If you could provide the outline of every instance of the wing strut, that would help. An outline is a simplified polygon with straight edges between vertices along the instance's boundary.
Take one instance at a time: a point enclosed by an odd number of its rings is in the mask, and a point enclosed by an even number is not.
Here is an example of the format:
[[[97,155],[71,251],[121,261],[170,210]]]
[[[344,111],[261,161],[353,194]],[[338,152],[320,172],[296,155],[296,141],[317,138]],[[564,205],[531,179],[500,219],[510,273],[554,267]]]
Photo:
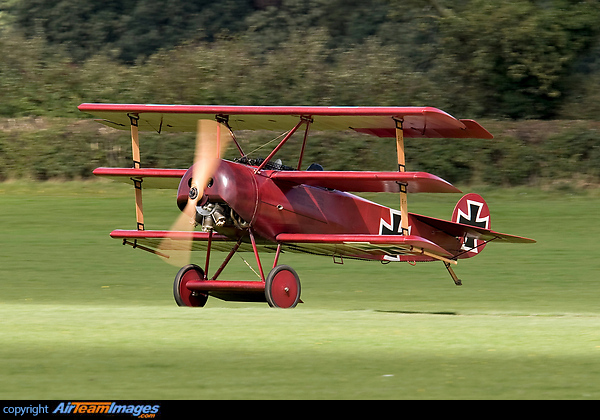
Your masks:
[[[299,121],[294,128],[290,130],[277,146],[275,148],[259,166],[255,171],[255,173],[259,173],[266,165],[271,159],[280,149],[292,136],[299,128],[302,124],[307,123],[307,130],[305,133],[305,141],[308,134],[308,126],[312,121],[309,117],[301,116]]]
[[[302,145],[298,162],[297,170],[300,171],[304,154],[306,144],[309,132],[310,126],[310,124],[314,121],[311,119],[307,119],[306,122],[306,127],[305,131]]]
[[[132,151],[133,169],[141,169],[141,163],[138,128],[139,124],[139,114],[128,114],[130,119],[131,129]],[[144,220],[142,198],[142,184],[143,180],[140,178],[132,178],[131,179],[134,185],[135,193],[136,216],[137,230],[144,231]]]
[[[228,129],[232,139],[242,157],[246,155],[245,154],[238,141],[230,125],[229,124],[229,115],[218,114],[215,118],[218,123],[222,124]],[[221,137],[219,134],[218,138],[220,139]]]
[[[399,172],[406,172],[405,159],[404,144],[403,121],[402,119],[395,119],[396,125],[396,140],[397,150],[398,168]],[[400,189],[400,199],[401,221],[401,225],[402,235],[409,235],[408,226],[407,192],[407,184],[398,182]]]

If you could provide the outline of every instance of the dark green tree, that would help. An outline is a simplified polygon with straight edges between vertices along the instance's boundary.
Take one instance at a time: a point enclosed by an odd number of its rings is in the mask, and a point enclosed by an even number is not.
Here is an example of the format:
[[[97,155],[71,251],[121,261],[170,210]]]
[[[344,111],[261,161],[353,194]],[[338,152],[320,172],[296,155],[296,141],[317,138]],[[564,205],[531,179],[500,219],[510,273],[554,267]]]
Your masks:
[[[29,36],[37,35],[46,39],[50,45],[60,44],[66,48],[76,62],[82,61],[100,52],[110,54],[123,61],[132,63],[139,57],[145,57],[162,48],[171,48],[184,41],[192,39],[211,40],[222,31],[240,31],[245,28],[244,23],[245,16],[253,11],[252,0],[226,0],[215,2],[204,0],[108,0],[104,1],[84,0],[21,0],[13,5],[11,11],[15,17],[15,24]]]
[[[503,0],[491,2],[486,0],[472,0],[452,9],[435,9],[444,11],[437,20],[437,49],[436,60],[430,75],[441,83],[455,103],[454,108],[458,111],[474,115],[486,115],[516,118],[550,118],[554,116],[562,100],[573,66],[581,55],[586,53],[597,38],[600,30],[597,24],[600,14],[600,5],[596,2],[578,2],[567,0],[534,1],[528,0]]]

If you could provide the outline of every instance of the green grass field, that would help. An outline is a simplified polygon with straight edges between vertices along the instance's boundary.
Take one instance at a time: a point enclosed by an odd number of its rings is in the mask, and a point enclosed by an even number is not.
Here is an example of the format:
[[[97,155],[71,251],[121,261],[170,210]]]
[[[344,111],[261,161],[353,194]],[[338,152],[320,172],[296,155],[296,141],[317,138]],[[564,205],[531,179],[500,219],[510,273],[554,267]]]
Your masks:
[[[284,254],[281,261],[294,267],[301,277],[303,304],[292,310],[276,310],[259,303],[234,303],[210,299],[205,308],[177,308],[172,297],[172,281],[177,270],[149,253],[125,247],[107,235],[114,228],[134,228],[133,189],[106,182],[33,183],[17,182],[0,184],[0,320],[0,399],[527,399],[600,399],[600,310],[598,192],[550,193],[527,189],[503,190],[466,190],[481,193],[489,203],[494,230],[535,238],[537,245],[490,244],[478,258],[459,262],[456,270],[464,285],[456,288],[441,263],[411,265],[350,261],[338,266],[329,258]],[[147,228],[167,228],[177,215],[172,191],[147,191],[144,199]],[[410,211],[448,219],[459,195],[410,195]],[[221,277],[225,279],[251,279],[255,276],[237,256]],[[397,196],[384,195],[368,197],[390,205],[397,206]],[[213,265],[219,264],[224,255],[214,255]]]

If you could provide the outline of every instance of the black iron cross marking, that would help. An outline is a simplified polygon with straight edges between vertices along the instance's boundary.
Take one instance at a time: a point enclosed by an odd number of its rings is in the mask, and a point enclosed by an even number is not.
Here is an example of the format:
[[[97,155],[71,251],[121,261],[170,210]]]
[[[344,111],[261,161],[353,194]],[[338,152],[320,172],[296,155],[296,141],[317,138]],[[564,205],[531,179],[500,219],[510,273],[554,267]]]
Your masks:
[[[392,229],[389,228],[386,223],[381,223],[380,224],[380,235],[397,235],[403,233],[400,227],[401,223],[401,215],[391,212],[391,225]],[[382,221],[383,222],[383,218]]]
[[[466,215],[461,211],[459,211],[458,216],[457,222],[463,224],[469,225],[475,227],[488,228],[489,216],[481,219],[480,215],[483,205],[483,204],[475,202],[468,202],[468,214]],[[473,237],[466,236],[463,245],[463,249],[472,249],[477,247],[476,239]]]

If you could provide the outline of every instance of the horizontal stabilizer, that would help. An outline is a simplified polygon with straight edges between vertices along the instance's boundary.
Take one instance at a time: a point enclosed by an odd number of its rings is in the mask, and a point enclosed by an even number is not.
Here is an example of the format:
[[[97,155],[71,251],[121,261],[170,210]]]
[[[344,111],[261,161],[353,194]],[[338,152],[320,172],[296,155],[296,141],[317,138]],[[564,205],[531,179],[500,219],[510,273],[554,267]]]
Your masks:
[[[416,214],[410,214],[413,218],[451,236],[457,237],[461,237],[466,234],[473,238],[483,241],[506,242],[507,243],[535,243],[535,240],[523,237],[496,232],[492,230],[482,228],[465,224],[458,223]]]
[[[108,168],[103,167],[93,170],[94,175],[104,177],[113,180],[126,183],[131,184],[133,180],[143,180],[142,184],[143,188],[166,189],[177,189],[181,179],[186,172],[186,169],[172,169],[132,168]]]
[[[407,185],[407,192],[412,193],[422,192],[439,193],[460,193],[461,191],[446,181],[432,174],[424,172],[385,172],[351,171],[281,171],[271,173],[271,179],[277,182],[287,182],[314,186],[351,192],[400,192],[400,183]]]

